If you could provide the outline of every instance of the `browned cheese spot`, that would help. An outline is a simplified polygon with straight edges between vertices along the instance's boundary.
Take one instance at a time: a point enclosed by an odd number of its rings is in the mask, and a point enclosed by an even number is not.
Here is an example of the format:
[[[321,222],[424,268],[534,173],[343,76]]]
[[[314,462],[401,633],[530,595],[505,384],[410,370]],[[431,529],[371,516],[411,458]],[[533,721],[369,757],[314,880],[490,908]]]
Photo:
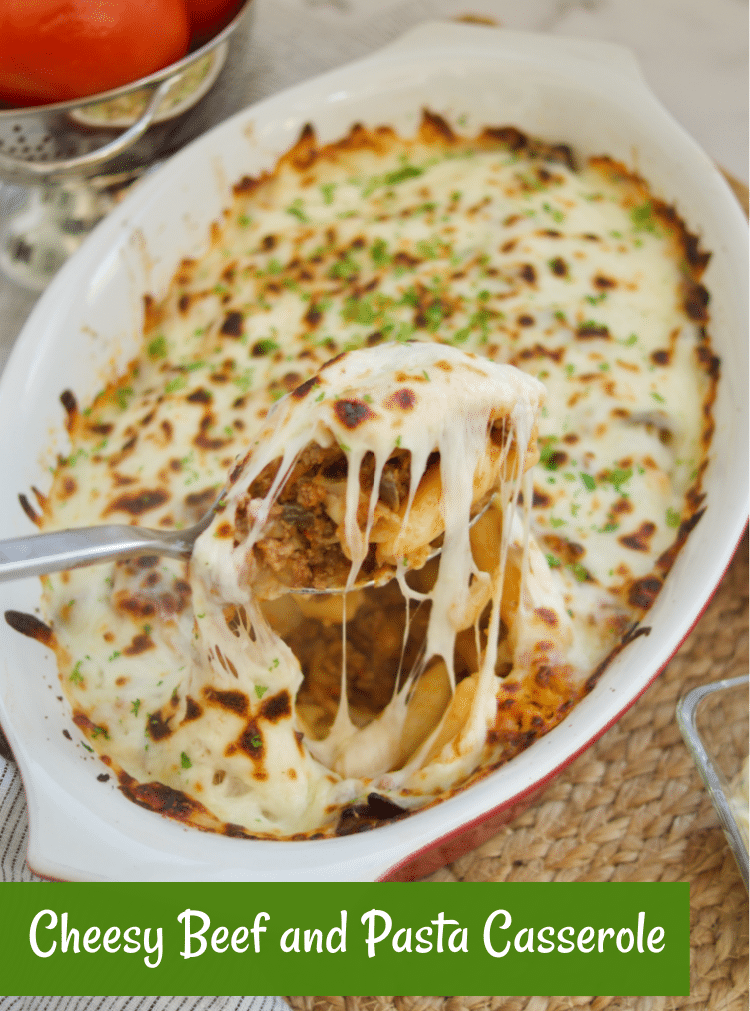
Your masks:
[[[222,334],[234,337],[240,337],[243,333],[243,316],[241,312],[233,310],[227,313],[221,326],[219,332]]]
[[[202,707],[190,696],[186,696],[186,710],[183,722],[191,722],[201,717],[203,713]]]
[[[55,648],[57,642],[52,628],[34,616],[23,612],[12,610],[6,610],[4,616],[7,624],[16,631],[50,648]]]
[[[353,430],[357,428],[366,421],[376,416],[369,406],[365,401],[357,399],[343,399],[335,402],[334,407],[334,412],[339,421],[349,430]]]
[[[629,499],[622,497],[612,505],[612,512],[617,515],[625,514],[633,511],[633,506]]]
[[[186,400],[192,403],[207,403],[211,402],[213,398],[213,394],[209,391],[203,388],[200,388],[187,395]]]
[[[539,490],[534,486],[533,490],[532,507],[543,508],[549,507],[552,503],[551,497],[544,492]]]
[[[152,295],[148,294],[143,296],[144,316],[144,329],[146,332],[156,327],[161,321],[163,314],[163,307],[158,304]]]
[[[182,791],[177,790],[158,782],[140,784],[127,774],[121,771],[118,775],[120,789],[126,797],[138,805],[170,818],[186,823],[213,824],[216,820],[200,802],[194,800]]]
[[[702,344],[697,346],[696,353],[698,360],[704,368],[708,376],[715,380],[719,378],[720,363],[720,358],[712,353],[709,348]]]
[[[549,262],[550,269],[555,276],[562,277],[568,276],[568,266],[564,259],[560,257],[555,257]]]
[[[169,501],[170,495],[166,489],[159,488],[151,490],[144,490],[133,495],[123,494],[113,501],[105,510],[104,515],[108,515],[114,512],[121,511],[134,516],[139,516],[160,506]]]
[[[273,723],[290,717],[292,712],[291,707],[291,699],[287,690],[283,690],[273,696],[263,703],[260,712],[261,717]]]
[[[561,361],[565,354],[565,348],[550,349],[537,342],[532,348],[527,347],[521,350],[518,355],[518,360],[549,359],[557,363]]]
[[[198,518],[202,517],[209,509],[212,505],[217,496],[218,489],[213,486],[200,491],[187,494],[184,498],[185,505],[190,513]]]
[[[598,273],[593,279],[593,283],[594,287],[601,291],[616,287],[617,283],[614,279]]]
[[[600,338],[601,339],[611,339],[609,331],[606,326],[590,322],[586,322],[578,326],[575,333],[578,339],[585,340]]]
[[[631,605],[643,609],[647,609],[651,607],[662,586],[661,580],[657,576],[650,575],[634,581],[629,588],[628,596],[628,600]]]
[[[311,328],[315,328],[319,323],[323,316],[323,312],[316,303],[312,303],[303,317],[305,321],[309,324]]]
[[[649,521],[644,521],[637,530],[628,535],[623,535],[618,538],[619,542],[624,546],[630,549],[637,551],[645,552],[649,550],[649,542],[656,530],[655,524]]]
[[[708,321],[709,316],[707,307],[709,302],[709,293],[703,285],[693,282],[686,282],[683,305],[688,317],[697,322],[704,323]]]
[[[394,803],[390,800],[375,793],[368,794],[367,804],[351,805],[342,810],[335,832],[338,837],[357,833],[371,829],[384,822],[398,819],[408,814],[407,810]]]
[[[313,376],[292,391],[292,396],[294,399],[301,400],[305,398],[309,392],[319,386],[321,382],[319,376]]]
[[[235,744],[230,744],[227,749],[227,758],[238,749],[246,753],[253,761],[255,766],[253,773],[254,778],[261,780],[267,779],[268,774],[263,768],[264,747],[263,740],[258,724],[255,720],[250,720]]]
[[[151,738],[155,742],[163,739],[171,735],[173,731],[169,724],[172,715],[165,717],[160,710],[148,715],[146,723],[146,729],[148,734]]]
[[[129,645],[124,647],[122,651],[124,655],[133,656],[141,654],[155,647],[155,644],[148,634],[141,633],[134,636]]]
[[[216,422],[214,415],[210,411],[206,411],[203,415],[199,424],[199,429],[198,433],[193,440],[193,444],[197,447],[205,450],[214,451],[223,448],[232,438],[213,437],[209,434]]]
[[[414,407],[417,401],[417,397],[413,390],[405,387],[394,392],[385,402],[384,406],[390,410],[396,410],[411,411]]]
[[[74,713],[72,718],[75,725],[89,737],[95,737],[103,736],[107,739],[109,735],[106,727],[96,725],[86,714],[79,710]]]
[[[226,823],[223,827],[223,834],[229,837],[236,838],[252,838],[251,834],[241,826],[233,823]]]
[[[546,624],[554,628],[558,623],[558,618],[554,611],[545,607],[537,607],[534,612],[537,617]]]
[[[247,696],[243,692],[236,690],[218,690],[209,686],[204,689],[203,693],[205,698],[208,703],[232,712],[243,717],[247,715],[249,704]]]
[[[585,555],[585,549],[583,546],[554,534],[546,534],[543,539],[545,543],[560,560],[567,564],[572,564],[577,562]]]
[[[65,390],[60,396],[60,400],[66,412],[66,428],[68,432],[71,432],[78,416],[78,407],[75,395],[69,390]]]
[[[18,497],[21,506],[23,510],[28,517],[35,525],[39,525],[41,521],[40,515],[38,515],[29,501],[26,495],[20,493]]]

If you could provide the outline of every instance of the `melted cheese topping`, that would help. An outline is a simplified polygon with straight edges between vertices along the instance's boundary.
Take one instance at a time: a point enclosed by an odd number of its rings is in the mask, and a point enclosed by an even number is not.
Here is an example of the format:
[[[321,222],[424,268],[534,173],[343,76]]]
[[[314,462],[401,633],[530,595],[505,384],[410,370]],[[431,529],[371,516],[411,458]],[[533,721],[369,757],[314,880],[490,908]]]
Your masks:
[[[204,828],[236,834],[283,837],[350,831],[440,798],[506,760],[561,721],[651,603],[699,512],[718,366],[705,331],[708,295],[698,282],[707,259],[671,209],[653,199],[643,181],[603,157],[575,170],[566,147],[529,141],[510,127],[465,140],[429,114],[415,140],[357,127],[339,143],[320,148],[309,130],[269,177],[238,183],[235,201],[201,261],[184,261],[164,302],[147,301],[145,349],[130,371],[79,412],[65,396],[73,447],[43,504],[45,528],[127,520],[160,527],[188,526],[209,508],[239,460],[224,509],[197,549],[192,575],[182,562],[149,558],[47,578],[46,605],[58,644],[61,679],[77,722],[135,800]],[[289,466],[311,442],[343,449],[351,475],[343,498],[330,495],[330,526],[349,561],[353,580],[386,503],[402,519],[436,446],[445,475],[443,563],[424,562],[423,542],[400,573],[395,541],[378,558],[399,576],[379,589],[354,590],[346,600],[289,594],[259,602],[242,576],[262,543],[236,517],[239,500],[304,536],[282,491]],[[508,474],[497,503],[468,531],[469,474],[486,452],[487,408],[475,433],[463,393],[471,384],[447,378],[437,360],[457,364],[467,350],[479,382],[497,388],[495,367],[512,365],[545,384],[548,397],[538,419],[540,456],[513,507]],[[355,436],[330,405],[350,399],[376,404],[406,387],[420,400],[412,414],[390,412]],[[399,435],[412,457],[406,495],[393,455]],[[264,467],[282,457],[275,488],[248,494]],[[504,435],[525,452],[533,432],[517,417]],[[340,351],[353,352],[320,373],[322,382],[301,399],[291,396]],[[530,404],[536,386],[516,385],[503,404]],[[395,380],[397,361],[427,353],[425,370],[403,364],[408,381]]]

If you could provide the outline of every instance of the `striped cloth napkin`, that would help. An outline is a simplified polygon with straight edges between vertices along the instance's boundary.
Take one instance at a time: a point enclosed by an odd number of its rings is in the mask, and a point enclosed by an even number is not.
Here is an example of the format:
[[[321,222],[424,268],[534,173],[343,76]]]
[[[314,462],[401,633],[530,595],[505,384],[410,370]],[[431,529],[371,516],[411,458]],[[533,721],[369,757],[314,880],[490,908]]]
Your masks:
[[[184,997],[128,996],[108,997],[0,996],[0,1011],[289,1011],[288,1005],[278,996],[206,996]],[[27,882],[44,880],[31,872],[26,863],[28,828],[26,801],[20,775],[3,735],[0,731],[0,882]]]

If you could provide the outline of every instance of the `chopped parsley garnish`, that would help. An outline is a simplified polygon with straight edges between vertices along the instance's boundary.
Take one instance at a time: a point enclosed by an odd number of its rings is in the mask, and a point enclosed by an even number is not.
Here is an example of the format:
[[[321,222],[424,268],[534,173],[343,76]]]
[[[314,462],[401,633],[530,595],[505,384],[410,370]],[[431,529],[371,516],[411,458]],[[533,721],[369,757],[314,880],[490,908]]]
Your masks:
[[[122,411],[126,410],[130,399],[134,393],[133,388],[128,386],[126,387],[121,387],[115,391],[114,396],[117,404]]]
[[[658,403],[662,404],[667,403],[665,399],[662,395],[657,392],[651,392],[652,398]]]
[[[579,475],[585,487],[590,491],[594,491],[596,487],[596,482],[593,476],[584,472],[580,472]]]
[[[652,204],[648,201],[631,209],[630,215],[632,224],[635,231],[644,231],[649,232],[657,236],[661,234],[654,213]]]
[[[371,258],[376,267],[386,267],[390,261],[387,244],[384,239],[379,238],[374,241],[370,251]]]
[[[187,380],[184,375],[180,375],[166,383],[165,392],[170,393],[176,392],[187,387]]]
[[[565,218],[564,213],[557,208],[552,207],[551,203],[544,202],[542,206],[544,211],[551,216],[556,223],[562,222]]]
[[[287,213],[295,217],[302,223],[309,223],[309,216],[305,213],[303,201],[301,198],[296,198],[291,205],[286,208],[286,213]]]
[[[192,767],[192,762],[187,754],[183,751],[181,754],[181,767],[184,769],[188,769]]]
[[[141,699],[137,699],[132,702],[131,707],[131,713],[137,718],[141,705]]]
[[[232,379],[232,383],[236,386],[243,392],[247,392],[251,387],[253,379],[253,368],[248,368]]]
[[[632,468],[618,468],[606,475],[606,479],[614,486],[617,493],[623,495],[627,494],[622,490],[622,485],[629,481],[633,474]]]
[[[666,511],[666,522],[669,527],[674,528],[679,527],[681,520],[681,516],[680,512],[670,507],[668,507]]]
[[[269,338],[258,340],[253,347],[253,353],[259,356],[263,356],[279,349],[279,345],[273,340]]]
[[[151,341],[147,347],[147,353],[152,359],[165,358],[168,352],[168,348],[166,339],[164,335],[160,334]]]
[[[75,665],[70,675],[69,680],[75,683],[75,684],[82,685],[84,680],[80,670],[83,661],[79,660]]]
[[[555,556],[547,552],[546,557],[547,563],[550,568],[560,567],[561,563],[559,559]]]
[[[266,694],[268,690],[268,686],[261,685],[257,684],[259,685],[255,685],[255,693],[258,699],[262,699],[265,694]]]
[[[343,258],[332,265],[328,272],[329,277],[336,279],[340,279],[344,280],[359,273],[359,266],[349,253]]]
[[[575,577],[577,581],[582,582],[586,581],[588,578],[588,573],[584,566],[577,562],[575,563],[571,563],[568,567]]]
[[[331,205],[334,200],[334,196],[337,185],[336,183],[329,183],[325,184],[321,184],[320,188],[325,205]]]
[[[390,173],[386,174],[383,178],[384,185],[394,185],[409,179],[417,177],[423,174],[424,169],[413,165],[405,165],[400,168]]]

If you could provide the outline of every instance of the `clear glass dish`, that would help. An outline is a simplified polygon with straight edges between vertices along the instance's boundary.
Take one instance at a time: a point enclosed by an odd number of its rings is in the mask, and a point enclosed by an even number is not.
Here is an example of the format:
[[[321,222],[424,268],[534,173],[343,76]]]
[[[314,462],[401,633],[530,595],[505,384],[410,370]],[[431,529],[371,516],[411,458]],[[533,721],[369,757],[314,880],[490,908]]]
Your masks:
[[[748,727],[749,723],[748,676],[719,681],[695,688],[681,698],[677,707],[677,719],[682,734],[711,798],[747,889],[748,885],[748,804],[747,786],[741,787],[742,773],[748,759]]]

